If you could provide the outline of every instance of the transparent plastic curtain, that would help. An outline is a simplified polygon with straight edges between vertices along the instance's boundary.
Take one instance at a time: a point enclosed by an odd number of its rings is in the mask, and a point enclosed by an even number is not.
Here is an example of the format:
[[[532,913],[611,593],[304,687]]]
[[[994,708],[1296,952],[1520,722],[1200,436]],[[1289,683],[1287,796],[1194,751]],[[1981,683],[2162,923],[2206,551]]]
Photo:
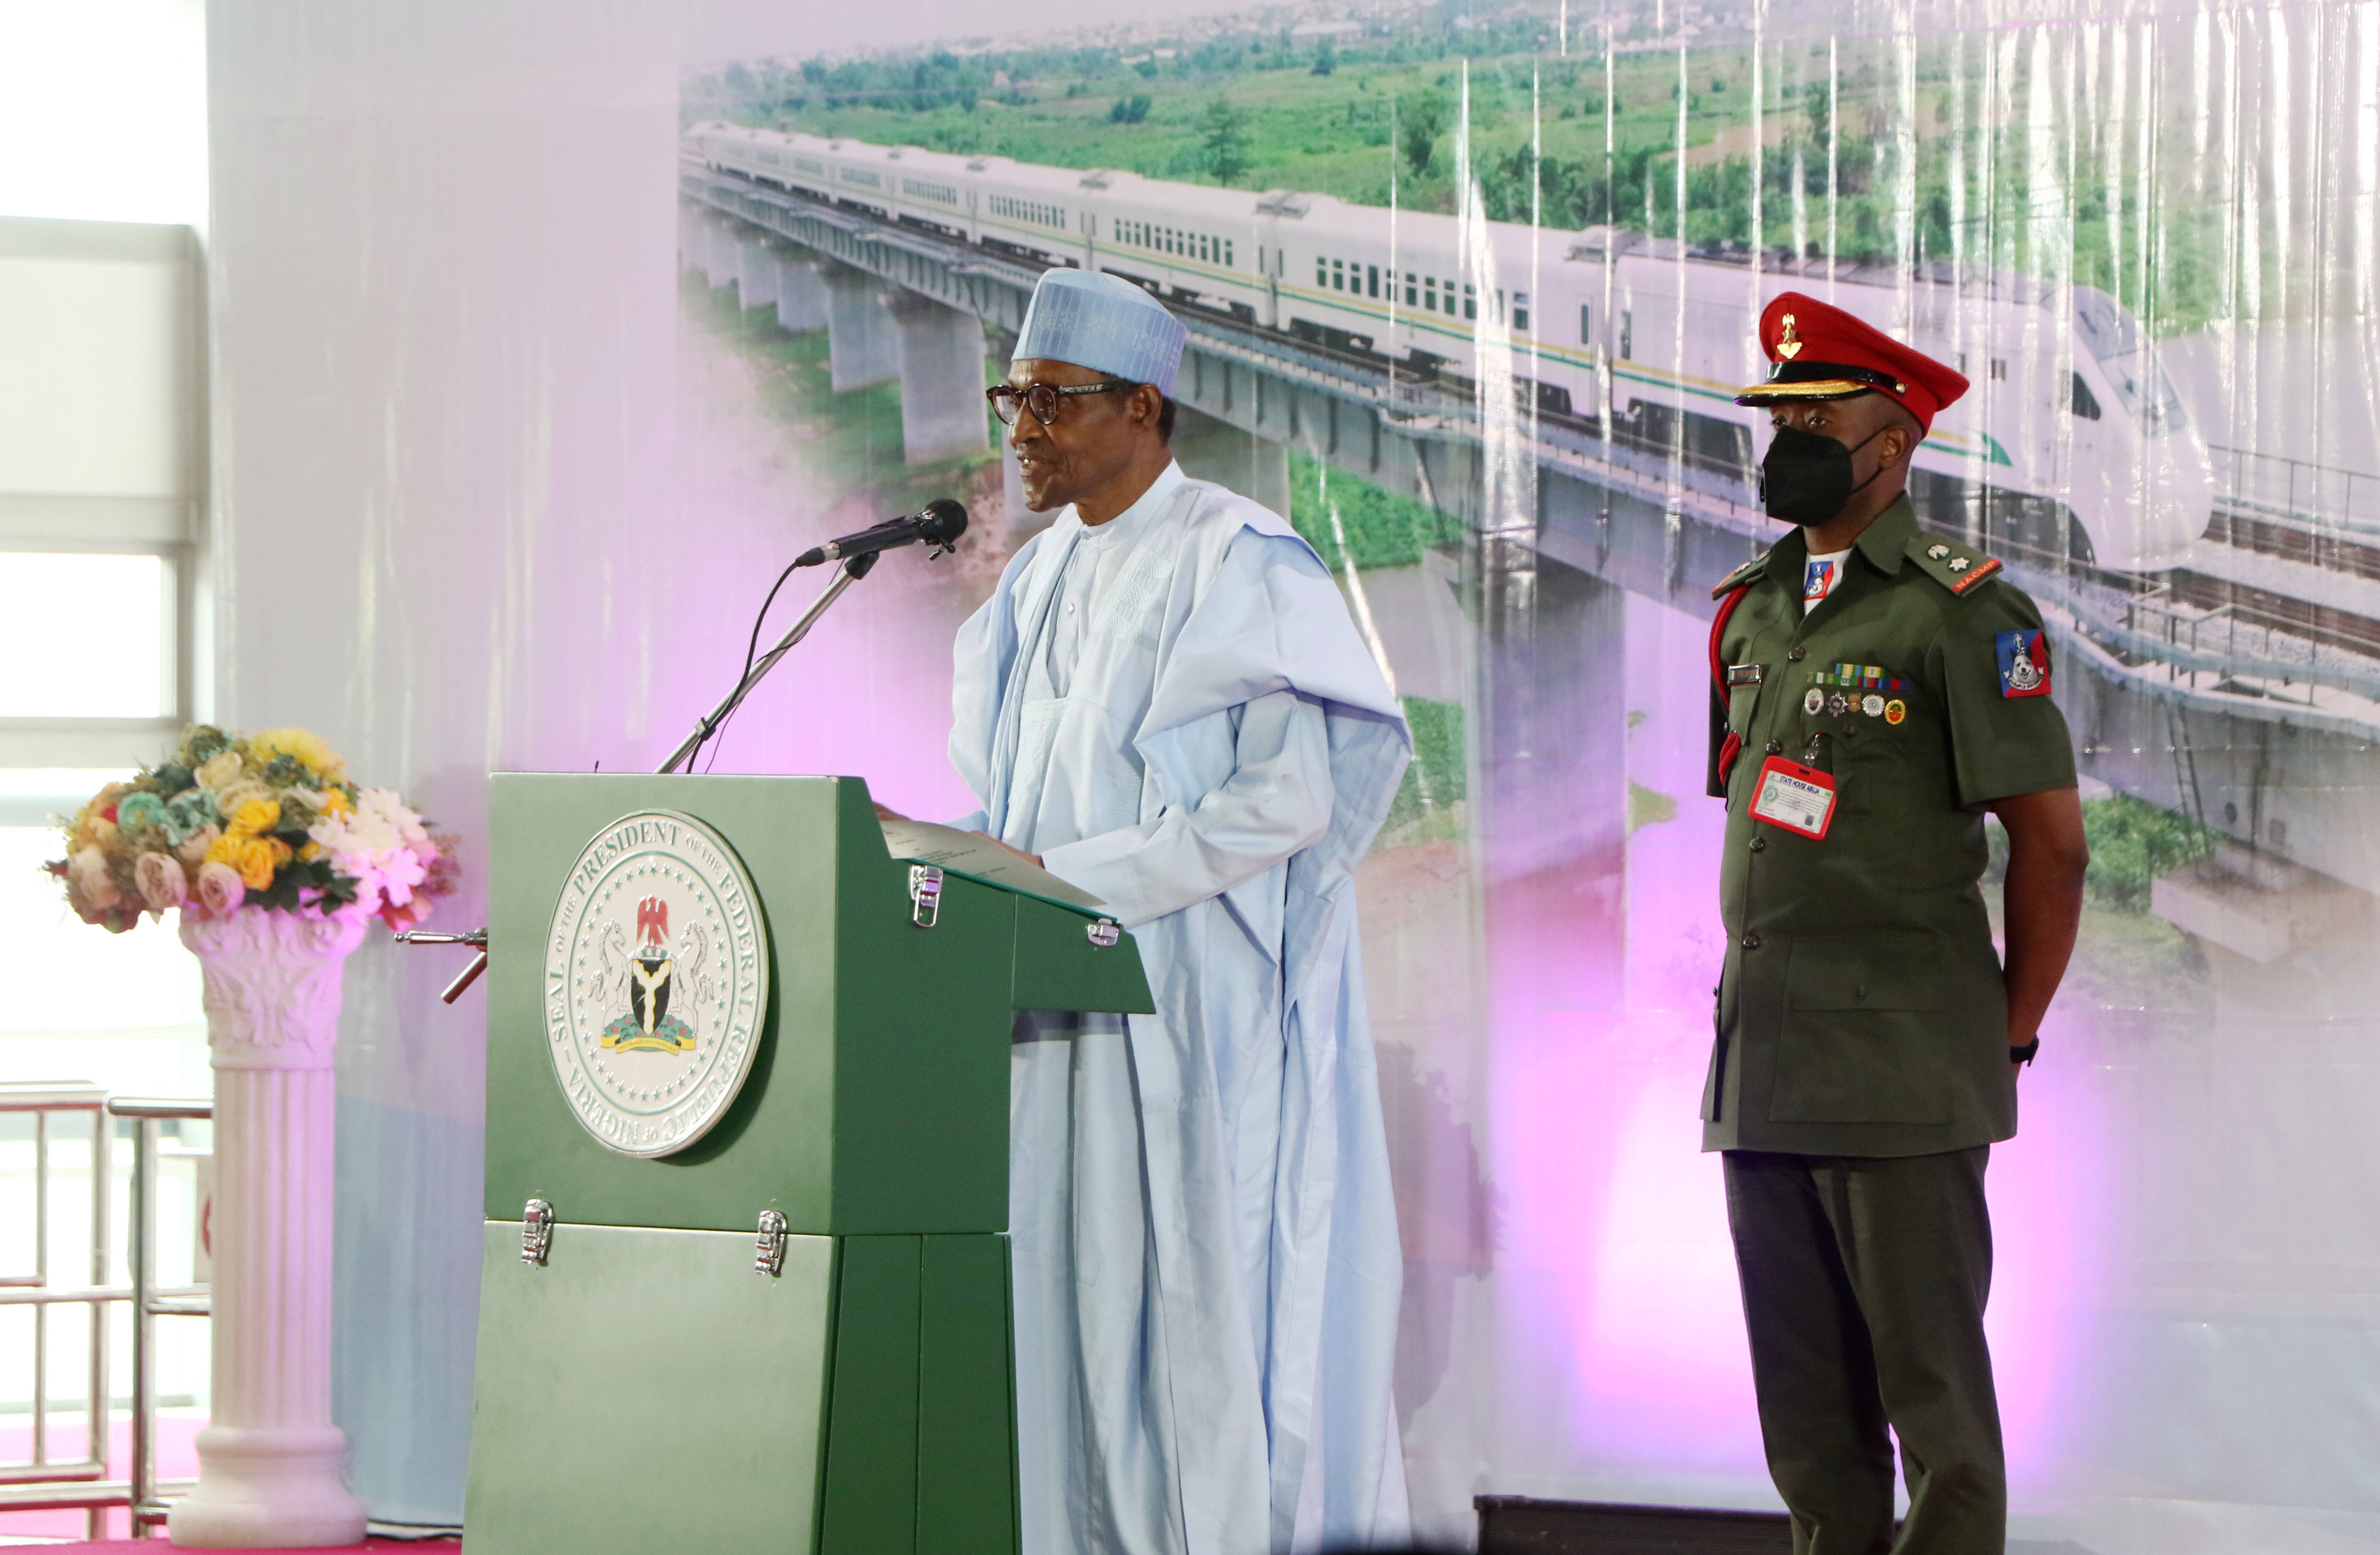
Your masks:
[[[1432,1537],[1463,1537],[1476,1494],[1770,1507],[1717,1172],[1695,1122],[1717,970],[1718,807],[1703,797],[1709,586],[1774,539],[1753,478],[1768,430],[1732,395],[1766,371],[1754,320],[1789,286],[1837,303],[1958,368],[1972,383],[1917,455],[1911,490],[1923,521],[2001,558],[2049,621],[2096,856],[2082,946],[1991,1177],[2000,1248],[1991,1318],[2021,1540],[2112,1553],[2380,1547],[2380,1238],[2360,1185],[2374,1175],[2374,759],[2380,721],[2380,5],[2125,6],[1557,3],[1490,13],[1451,5],[1302,23],[1160,15],[1122,38],[1053,14],[1047,40],[751,61],[688,73],[683,119],[737,128],[687,152],[729,196],[692,196],[683,232],[684,461],[717,500],[796,485],[893,503],[958,482],[978,504],[967,548],[941,573],[888,561],[862,610],[902,659],[863,754],[920,787],[938,758],[924,699],[938,643],[1039,523],[991,464],[904,468],[887,430],[898,402],[800,387],[861,360],[861,336],[786,299],[856,266],[887,296],[927,285],[903,263],[1080,263],[1128,277],[1180,306],[1193,334],[1177,452],[1193,475],[1288,481],[1290,516],[1334,571],[1414,721],[1420,755],[1358,885],[1407,1271],[1396,1384],[1417,1522]],[[837,760],[851,690],[807,693],[808,728],[738,731],[728,764]],[[756,236],[735,204],[755,182],[792,212],[833,206],[833,221]],[[909,261],[817,255],[881,225]]]
[[[1729,396],[1765,371],[1753,321],[1788,286],[1841,305],[1967,373],[1969,395],[1937,422],[1911,486],[1923,520],[2000,556],[2052,624],[2097,856],[2082,947],[2024,1092],[2025,1131],[1993,1163],[2000,1260],[1992,1319],[2021,1537],[2105,1549],[2367,1549],[2380,1539],[2373,1229],[2354,1184],[2369,1174],[2374,918],[2380,854],[2370,819],[2380,699],[2380,6],[1752,5],[1565,6],[1539,59],[1464,65],[1453,138],[1458,263],[1483,299],[1473,382],[1483,493],[1464,583],[1481,649],[1470,692],[1478,948],[1405,949],[1472,966],[1477,996],[1459,1032],[1417,1019],[1423,988],[1375,989],[1385,1036],[1422,1087],[1393,1117],[1408,1203],[1407,1446],[1424,1521],[1454,1535],[1475,1491],[1767,1505],[1714,1171],[1694,1159],[1694,1095],[1707,1041],[1718,816],[1699,796],[1702,592],[1725,566],[1682,576],[1712,533],[1767,544],[1752,474],[1767,430]],[[1549,853],[1494,769],[1536,740],[1564,569],[1625,587],[1624,626],[1590,628],[1589,674],[1622,680],[1628,826],[1622,862],[1577,839]],[[1624,974],[1585,987],[1542,929],[1564,909],[1533,881],[1549,856],[1626,901],[1617,925],[1575,902],[1569,956],[1591,958],[1597,930],[1624,940]],[[1608,770],[1577,759],[1577,806],[1612,803]],[[1665,555],[1649,576],[1613,560],[1658,528]],[[1674,105],[1667,143],[1646,129],[1645,93]],[[1501,299],[1525,287],[1536,321],[1524,334]]]
[[[990,298],[1030,235],[943,214],[839,208],[804,243],[689,191],[722,171],[680,133],[722,115],[908,147],[905,177],[1066,213],[1067,261],[1148,280],[1192,322],[1177,451],[1191,470],[1277,494],[1345,588],[1412,716],[1421,756],[1358,885],[1407,1269],[1396,1389],[1419,1523],[1459,1538],[1476,1494],[1769,1506],[1717,1175],[1695,1124],[1717,964],[1718,808],[1702,796],[1708,586],[1774,537],[1750,481],[1767,431],[1730,396],[1763,371],[1752,319],[1787,285],[1838,302],[1961,368],[1974,386],[1928,439],[1912,488],[1925,520],[2002,557],[2049,619],[2097,855],[2083,942],[1992,1181],[2000,1245],[1992,1318],[2021,1539],[2114,1553],[2380,1548],[2380,1233],[2375,1232],[2373,744],[2380,740],[2380,4],[2103,7],[1554,4],[1523,15],[1436,7],[1362,18],[1330,75],[1314,39],[1251,22],[1226,62],[1197,18],[1148,18],[1132,41],[1054,16],[1060,43],[816,61],[789,51],[669,76],[661,19],[626,7],[598,28],[542,7],[333,25],[221,8],[215,98],[219,488],[230,715],[311,724],[471,832],[488,768],[649,764],[731,679],[768,579],[802,546],[951,493],[977,514],[956,557],[891,556],[738,716],[716,770],[864,772],[894,807],[933,816],[968,808],[942,759],[950,634],[1035,528],[994,452],[912,463],[896,343],[948,266]],[[433,1521],[455,1507],[466,1428],[479,1038],[431,998],[448,969],[384,963],[352,976],[342,1170],[341,1412],[376,1508]],[[1322,106],[1378,139],[1295,174],[1220,173],[1233,95],[1319,128]],[[1149,229],[1227,236],[1239,279],[1201,279]],[[322,584],[274,596],[261,580],[302,553]],[[1004,371],[1007,325],[985,300],[987,365]]]

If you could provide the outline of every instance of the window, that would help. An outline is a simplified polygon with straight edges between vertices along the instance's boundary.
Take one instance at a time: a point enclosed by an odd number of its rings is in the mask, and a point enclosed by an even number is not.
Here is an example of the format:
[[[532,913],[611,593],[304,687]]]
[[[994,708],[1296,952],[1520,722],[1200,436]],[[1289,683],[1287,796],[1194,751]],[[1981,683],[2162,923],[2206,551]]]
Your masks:
[[[1478,317],[1477,302],[1475,285],[1466,283],[1463,288],[1463,318],[1475,320]]]
[[[2008,375],[2006,358],[1992,358],[1989,362],[1989,376],[1992,381],[2005,381]]]
[[[1517,331],[1524,333],[1530,330],[1529,300],[1528,294],[1517,292],[1514,296],[1513,315],[1513,326]]]
[[[2102,419],[2102,408],[2092,390],[2078,371],[2071,375],[2070,408],[2073,414],[2080,419],[2095,421]]]
[[[1345,290],[1345,282],[1343,261],[1334,259],[1331,262],[1331,282],[1332,289],[1342,291]]]
[[[1438,310],[1438,297],[1436,277],[1428,277],[1424,279],[1425,294],[1425,301],[1424,305],[1427,310],[1434,312]]]
[[[1440,290],[1443,301],[1442,310],[1451,317],[1456,311],[1456,298],[1453,282],[1450,279],[1440,281]]]
[[[1591,305],[1583,303],[1580,307],[1579,315],[1579,342],[1583,345],[1590,345],[1593,341],[1591,312]]]
[[[189,559],[198,503],[191,482],[203,443],[197,338],[201,279],[195,245],[186,227],[22,220],[0,238],[0,260],[38,259],[39,263],[0,265],[0,399],[12,412],[0,425],[0,652],[16,670],[0,686],[0,759],[17,767],[93,768],[156,759],[192,710]]]
[[[1415,273],[1407,272],[1404,278],[1404,302],[1408,309],[1418,306]]]
[[[1317,267],[1317,284],[1318,289],[1328,286],[1329,281],[1327,261],[1318,255],[1316,261]]]
[[[1225,239],[1223,246],[1223,262],[1226,268],[1236,268],[1233,257],[1233,240]]]
[[[1633,310],[1622,310],[1621,316],[1619,354],[1621,359],[1633,359]]]

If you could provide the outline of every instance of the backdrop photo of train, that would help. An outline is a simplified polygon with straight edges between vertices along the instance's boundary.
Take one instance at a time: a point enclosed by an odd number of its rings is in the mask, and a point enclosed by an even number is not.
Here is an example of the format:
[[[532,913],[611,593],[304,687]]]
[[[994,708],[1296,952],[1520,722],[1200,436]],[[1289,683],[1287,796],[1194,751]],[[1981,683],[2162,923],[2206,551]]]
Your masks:
[[[1992,1318],[2025,1537],[2130,1549],[2117,1506],[2168,1466],[2168,1418],[2260,1420],[2359,1340],[2325,1330],[2267,1374],[2196,1365],[2205,1343],[2250,1355],[2276,1306],[2210,1250],[2228,1238],[2308,1282],[2299,1238],[2362,1249],[2373,1237],[2316,1205],[2271,1227],[2258,1196],[2310,1162],[2200,1102],[2218,1091],[2268,1108],[2301,1081],[2356,1090],[2323,1056],[2380,1005],[2370,945],[2380,853],[2368,826],[2380,708],[2380,245],[2354,159],[2380,69],[2380,7],[2300,5],[2039,24],[2015,7],[1550,3],[1476,12],[1448,5],[1152,16],[1027,38],[737,61],[685,80],[680,143],[688,337],[752,367],[748,423],[782,426],[783,456],[851,502],[890,509],[940,481],[1000,514],[975,562],[876,599],[904,687],[929,702],[929,650],[1035,521],[1014,509],[995,438],[922,461],[902,452],[930,418],[889,377],[837,392],[874,346],[858,321],[790,296],[873,297],[896,320],[967,314],[989,376],[1004,371],[1024,291],[1050,266],[1097,268],[1148,288],[1190,328],[1183,425],[1234,437],[1251,492],[1281,504],[1334,572],[1414,722],[1419,755],[1358,888],[1408,1270],[1397,1401],[1424,1526],[1458,1534],[1483,1461],[1516,1493],[1767,1506],[1722,1224],[1691,1136],[1706,1042],[1719,816],[1701,796],[1708,584],[1772,539],[1754,477],[1769,429],[1732,395],[1764,372],[1752,320],[1782,289],[1824,296],[1961,369],[1972,383],[1918,453],[1911,492],[1925,522],[1996,554],[2044,607],[2095,858],[2081,952],[2026,1092],[2026,1134],[1993,1160],[2009,1231]],[[2286,1466],[2246,1441],[2209,1495],[2264,1507],[2300,1493]],[[2188,1269],[2114,1219],[2188,1228]],[[906,720],[916,770],[939,759],[924,716]],[[2205,1139],[2240,1168],[2238,1183],[2206,1180]]]

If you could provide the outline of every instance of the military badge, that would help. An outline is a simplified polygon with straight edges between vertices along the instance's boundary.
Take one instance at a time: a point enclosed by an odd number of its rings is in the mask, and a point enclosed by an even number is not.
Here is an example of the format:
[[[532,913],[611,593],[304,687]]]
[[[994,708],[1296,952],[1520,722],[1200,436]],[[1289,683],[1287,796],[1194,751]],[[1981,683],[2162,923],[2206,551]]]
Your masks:
[[[1938,542],[1929,546],[1925,553],[1928,558],[1938,561],[1950,555],[1949,548],[1946,545]]]
[[[1824,711],[1827,697],[1824,691],[1814,686],[1805,692],[1803,704],[1806,714],[1816,715]]]
[[[1883,711],[1883,716],[1888,725],[1897,726],[1904,721],[1907,715],[1907,710],[1904,702],[1898,699],[1888,700]]]
[[[1997,635],[1996,643],[2002,697],[2009,698],[2046,696],[2051,693],[2051,667],[2046,635],[2041,629],[2004,632]]]
[[[1827,702],[1827,710],[1829,714],[1836,717],[1841,717],[1848,711],[1852,704],[1852,699],[1838,691],[1828,697]]]
[[[1861,699],[1860,710],[1864,715],[1871,719],[1883,716],[1886,707],[1886,699],[1876,693],[1868,693]]]
[[[767,938],[751,882],[723,838],[701,822],[677,812],[655,810],[628,815],[604,828],[583,850],[556,905],[547,942],[543,996],[547,1046],[565,1098],[581,1124],[614,1152],[647,1158],[667,1155],[694,1143],[714,1125],[737,1095],[753,1061],[768,1001]]]

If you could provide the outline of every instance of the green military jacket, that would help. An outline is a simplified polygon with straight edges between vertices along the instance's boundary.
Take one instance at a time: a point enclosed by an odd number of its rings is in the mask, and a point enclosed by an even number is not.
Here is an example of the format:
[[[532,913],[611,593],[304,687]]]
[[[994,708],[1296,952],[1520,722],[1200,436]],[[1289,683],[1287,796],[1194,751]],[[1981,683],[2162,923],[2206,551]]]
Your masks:
[[[1712,793],[1729,803],[1721,886],[1727,948],[1704,1104],[1705,1148],[1903,1157],[1962,1148],[2011,1137],[2017,1125],[2002,976],[1978,881],[1987,864],[1983,808],[1996,799],[2075,784],[2068,727],[2053,702],[2039,611],[1988,556],[1922,529],[1904,497],[1862,533],[1828,597],[1803,616],[1804,531],[1797,528],[1714,591],[1721,599],[1748,584],[1713,646],[1726,690],[1714,686]],[[1822,840],[1754,816],[1764,768],[1772,754],[1824,772],[1837,793]],[[1742,745],[1723,783],[1718,757],[1730,735]]]

